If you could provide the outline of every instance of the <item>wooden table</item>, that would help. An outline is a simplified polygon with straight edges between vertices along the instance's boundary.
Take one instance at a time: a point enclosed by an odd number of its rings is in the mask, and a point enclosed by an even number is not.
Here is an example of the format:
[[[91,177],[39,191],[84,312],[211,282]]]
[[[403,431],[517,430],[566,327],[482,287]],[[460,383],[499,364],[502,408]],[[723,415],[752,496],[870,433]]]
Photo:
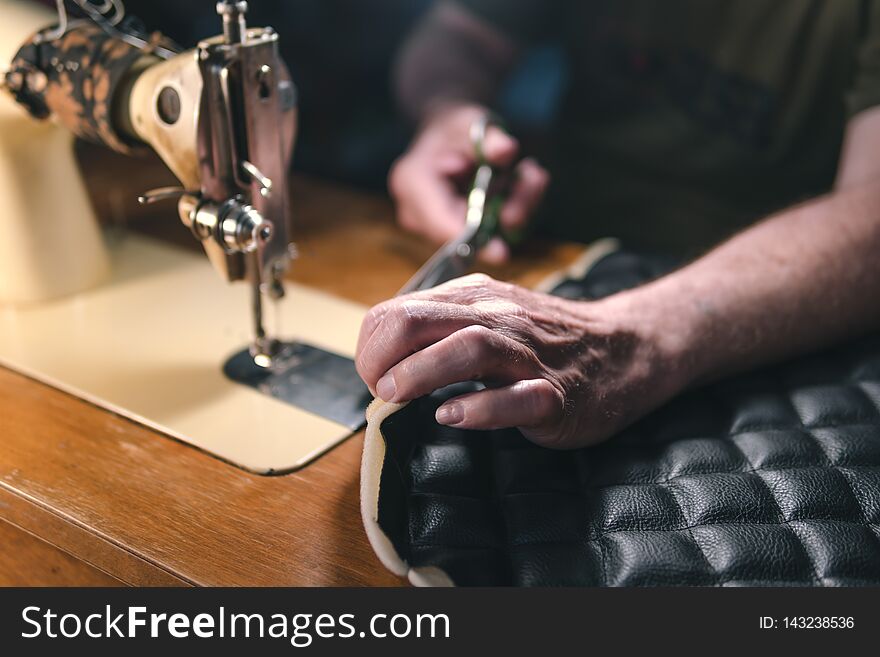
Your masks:
[[[359,514],[359,464],[364,434],[357,434],[299,472],[270,478],[247,473],[165,436],[16,373],[0,367],[0,585],[403,585],[379,563],[365,537]],[[386,198],[295,175],[291,182],[300,258],[295,262],[291,279],[369,306],[393,294],[430,253],[432,248],[394,228],[392,206]],[[80,151],[93,201],[102,220],[168,239],[191,249],[200,249],[179,223],[173,204],[140,208],[132,200],[140,191],[174,182],[154,158],[130,159],[87,148]],[[577,257],[583,247],[536,245],[510,265],[488,273],[531,286]]]

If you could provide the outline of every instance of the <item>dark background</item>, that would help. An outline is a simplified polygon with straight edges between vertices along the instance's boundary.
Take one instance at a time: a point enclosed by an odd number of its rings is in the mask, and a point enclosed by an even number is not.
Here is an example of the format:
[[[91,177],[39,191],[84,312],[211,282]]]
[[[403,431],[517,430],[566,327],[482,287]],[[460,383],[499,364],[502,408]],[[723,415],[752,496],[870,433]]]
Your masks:
[[[254,26],[271,25],[279,32],[281,48],[299,91],[300,129],[294,160],[294,169],[376,190],[384,190],[388,167],[407,145],[414,127],[397,111],[392,92],[391,73],[394,58],[410,30],[436,0],[250,0],[248,23]],[[565,74],[560,51],[550,43],[528,54],[500,97],[499,106],[512,130],[532,144],[543,141],[544,129],[552,118]],[[160,30],[186,48],[194,46],[199,39],[219,33],[222,27],[213,0],[125,0],[128,16],[136,16],[146,31]]]

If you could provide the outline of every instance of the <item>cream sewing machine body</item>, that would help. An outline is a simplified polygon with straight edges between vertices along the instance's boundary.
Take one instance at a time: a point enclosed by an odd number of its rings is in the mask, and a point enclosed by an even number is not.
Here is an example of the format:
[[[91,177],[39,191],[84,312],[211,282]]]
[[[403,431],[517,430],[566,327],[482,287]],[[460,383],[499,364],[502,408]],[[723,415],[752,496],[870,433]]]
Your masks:
[[[0,191],[7,207],[3,220],[6,239],[0,241],[0,302],[8,304],[28,304],[64,296],[88,289],[105,280],[108,273],[108,256],[73,154],[73,134],[51,121],[36,121],[8,94],[0,93]],[[21,43],[55,18],[51,12],[31,4],[2,0],[3,19],[0,23],[0,68],[11,62]],[[52,193],[47,193],[48,181],[52,181]]]
[[[350,363],[363,308],[292,284],[281,285],[292,256],[286,176],[295,137],[295,92],[277,52],[277,34],[270,28],[246,28],[244,2],[218,2],[224,33],[182,53],[161,52],[157,41],[136,52],[111,39],[103,52],[118,50],[127,62],[124,72],[97,71],[85,84],[83,109],[71,119],[68,100],[57,98],[59,86],[48,89],[42,72],[26,58],[44,59],[75,81],[83,79],[81,64],[71,56],[95,45],[88,38],[51,27],[55,14],[14,0],[0,0],[4,17],[0,27],[0,67],[7,67],[6,82],[20,102],[0,91],[0,186],[9,210],[2,221],[6,239],[0,241],[0,363],[118,412],[251,470],[266,473],[296,469],[352,433],[361,400],[340,414],[329,397],[360,396],[357,384],[340,393],[331,387],[352,378]],[[158,153],[181,185],[144,193],[143,202],[175,199],[181,222],[203,244],[207,259],[136,236],[109,243],[98,228],[73,155],[71,129],[120,149],[148,146]],[[317,407],[295,401],[328,369],[338,373]],[[38,30],[59,45],[55,51],[18,50]],[[271,325],[284,327],[286,343],[264,332],[263,297],[276,301],[267,308]],[[106,78],[115,97],[98,106],[98,89]],[[34,119],[47,104],[54,118]],[[108,38],[92,26],[84,34]],[[171,203],[156,204],[157,211],[170,211]]]

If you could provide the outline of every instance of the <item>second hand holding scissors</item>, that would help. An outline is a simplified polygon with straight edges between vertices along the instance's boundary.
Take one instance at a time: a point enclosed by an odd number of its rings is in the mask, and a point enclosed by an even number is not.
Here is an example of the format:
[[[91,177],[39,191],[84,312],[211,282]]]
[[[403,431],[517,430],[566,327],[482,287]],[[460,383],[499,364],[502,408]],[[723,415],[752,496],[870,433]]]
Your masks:
[[[474,147],[477,166],[472,185],[467,197],[467,207],[464,229],[460,235],[443,245],[410,279],[399,292],[397,296],[420,290],[428,289],[467,273],[471,268],[479,251],[499,232],[499,214],[503,196],[503,180],[505,172],[498,173],[493,166],[486,161],[483,149],[486,132],[492,121],[487,113],[471,125],[470,137]]]

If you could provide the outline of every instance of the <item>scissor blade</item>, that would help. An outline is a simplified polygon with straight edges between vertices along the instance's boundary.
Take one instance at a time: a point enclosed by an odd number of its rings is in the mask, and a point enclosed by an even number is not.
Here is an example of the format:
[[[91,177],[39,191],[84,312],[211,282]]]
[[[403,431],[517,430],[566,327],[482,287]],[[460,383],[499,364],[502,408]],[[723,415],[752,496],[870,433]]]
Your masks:
[[[471,250],[470,246],[457,239],[441,247],[410,279],[397,294],[401,295],[420,290],[425,290],[468,273],[473,262],[472,254],[467,253],[463,254],[462,250]]]

